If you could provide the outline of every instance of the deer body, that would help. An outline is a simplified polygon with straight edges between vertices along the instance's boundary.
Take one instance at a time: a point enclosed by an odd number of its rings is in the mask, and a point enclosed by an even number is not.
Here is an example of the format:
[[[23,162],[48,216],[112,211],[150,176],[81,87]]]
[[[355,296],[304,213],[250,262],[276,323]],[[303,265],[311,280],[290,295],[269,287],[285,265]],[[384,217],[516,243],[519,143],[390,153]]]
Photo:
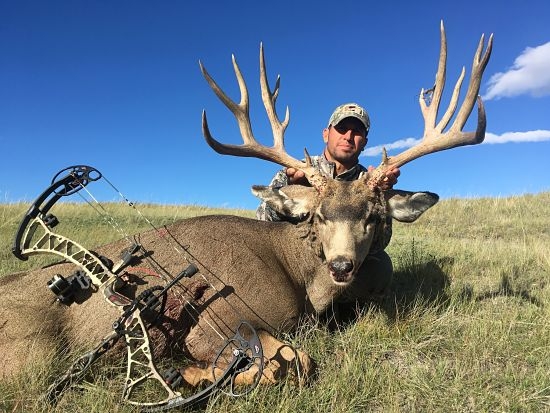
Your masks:
[[[268,222],[233,216],[205,216],[183,220],[165,227],[160,233],[154,229],[135,236],[147,252],[127,270],[130,283],[121,291],[132,299],[146,285],[161,283],[159,278],[142,275],[162,270],[175,275],[190,261],[194,262],[205,279],[195,277],[183,280],[171,296],[168,314],[155,336],[156,352],[163,357],[180,352],[198,361],[211,361],[222,344],[219,334],[229,337],[240,321],[247,321],[266,336],[267,353],[278,353],[275,347],[284,345],[270,337],[274,333],[291,331],[302,316],[322,311],[348,287],[356,276],[368,277],[368,268],[360,270],[380,221],[380,210],[373,197],[357,196],[358,184],[330,181],[331,193],[338,198],[344,196],[364,199],[363,204],[351,209],[344,204],[332,205],[333,197],[325,196],[314,209],[324,212],[322,224],[317,212],[308,220],[297,225],[285,222]],[[116,308],[107,304],[100,292],[79,298],[71,306],[56,303],[45,285],[56,274],[67,276],[75,269],[72,264],[60,263],[42,269],[4,277],[0,283],[0,350],[0,362],[10,367],[3,372],[8,376],[36,357],[51,358],[52,352],[67,344],[77,348],[92,348],[112,330],[112,324],[120,314]],[[391,191],[388,206],[395,205],[394,213],[419,214],[438,201],[434,194]],[[262,196],[282,196],[289,202],[288,194],[292,193],[293,213],[299,215],[315,189],[304,187],[290,187],[274,191],[264,187]],[[345,280],[331,269],[326,257],[345,258],[356,267]],[[124,240],[98,248],[96,252],[114,260],[126,246]],[[421,207],[407,212],[404,206],[414,196],[424,199]],[[195,300],[195,309],[188,313],[185,309],[186,300]],[[301,355],[303,364],[308,364],[308,356]],[[339,241],[332,246],[333,237]],[[277,203],[269,197],[268,202]]]

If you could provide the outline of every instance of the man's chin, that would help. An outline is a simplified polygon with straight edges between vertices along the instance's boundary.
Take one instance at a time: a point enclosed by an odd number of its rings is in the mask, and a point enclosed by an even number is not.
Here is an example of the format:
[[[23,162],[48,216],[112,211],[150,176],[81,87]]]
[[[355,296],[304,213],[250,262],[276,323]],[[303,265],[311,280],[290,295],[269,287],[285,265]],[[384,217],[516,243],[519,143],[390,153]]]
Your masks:
[[[354,163],[354,164],[358,162],[358,154],[352,150],[353,151],[339,151],[339,153],[334,158],[341,163]]]

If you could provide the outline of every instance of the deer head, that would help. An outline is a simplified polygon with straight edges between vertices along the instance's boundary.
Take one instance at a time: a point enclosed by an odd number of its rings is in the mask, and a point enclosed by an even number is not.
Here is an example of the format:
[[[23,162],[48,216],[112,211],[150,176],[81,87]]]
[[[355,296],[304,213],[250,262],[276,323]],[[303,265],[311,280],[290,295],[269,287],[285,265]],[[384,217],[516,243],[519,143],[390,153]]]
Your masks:
[[[298,226],[305,226],[302,237],[308,238],[312,247],[325,263],[334,282],[340,285],[346,285],[351,282],[372,247],[384,248],[385,227],[390,217],[403,222],[412,222],[438,201],[438,195],[427,192],[412,192],[396,190],[383,191],[369,187],[365,178],[353,181],[327,180],[323,194],[315,188],[298,185],[291,185],[280,188],[274,188],[267,186],[253,186],[253,193],[265,201],[274,210],[288,217],[292,217],[301,222]]]
[[[218,153],[264,159],[283,166],[303,170],[312,187],[293,185],[281,188],[253,186],[253,193],[267,202],[270,207],[284,215],[297,218],[308,226],[307,235],[318,254],[326,264],[334,282],[340,285],[349,285],[389,217],[405,222],[412,222],[438,201],[437,195],[429,192],[412,192],[392,190],[382,191],[378,186],[390,168],[402,166],[420,156],[460,146],[482,143],[485,135],[486,117],[481,99],[478,95],[482,75],[490,56],[492,45],[492,35],[489,40],[485,53],[481,55],[484,43],[482,36],[474,58],[471,77],[466,96],[451,127],[444,131],[456,111],[461,86],[465,73],[464,68],[454,88],[449,106],[441,120],[436,125],[437,115],[445,82],[447,48],[444,28],[441,22],[441,47],[435,86],[429,92],[422,90],[420,94],[420,104],[425,123],[424,135],[420,143],[396,156],[388,157],[384,149],[382,163],[373,171],[353,182],[330,180],[312,166],[311,159],[305,149],[305,161],[298,160],[287,154],[284,148],[284,133],[289,122],[289,111],[287,106],[284,121],[279,121],[275,106],[281,80],[278,76],[273,92],[269,87],[266,74],[263,46],[260,46],[260,81],[262,98],[273,132],[274,144],[271,148],[260,144],[254,138],[250,124],[248,90],[234,55],[232,59],[242,98],[239,103],[232,101],[219,87],[200,63],[201,70],[208,83],[218,97],[234,115],[237,120],[244,143],[240,145],[223,144],[213,138],[209,130],[205,112],[203,111],[203,134],[208,144]],[[462,132],[463,128],[477,99],[478,105],[478,119],[476,132]]]

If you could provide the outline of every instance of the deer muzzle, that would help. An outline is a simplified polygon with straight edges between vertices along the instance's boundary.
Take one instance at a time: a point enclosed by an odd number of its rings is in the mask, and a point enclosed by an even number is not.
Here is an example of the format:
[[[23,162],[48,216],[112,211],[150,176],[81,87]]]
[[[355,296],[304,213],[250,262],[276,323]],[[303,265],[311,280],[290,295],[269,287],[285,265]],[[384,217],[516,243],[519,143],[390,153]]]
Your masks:
[[[339,256],[332,260],[327,264],[334,282],[338,284],[345,284],[349,283],[352,279],[354,272],[354,265],[352,261],[348,258],[341,256]]]

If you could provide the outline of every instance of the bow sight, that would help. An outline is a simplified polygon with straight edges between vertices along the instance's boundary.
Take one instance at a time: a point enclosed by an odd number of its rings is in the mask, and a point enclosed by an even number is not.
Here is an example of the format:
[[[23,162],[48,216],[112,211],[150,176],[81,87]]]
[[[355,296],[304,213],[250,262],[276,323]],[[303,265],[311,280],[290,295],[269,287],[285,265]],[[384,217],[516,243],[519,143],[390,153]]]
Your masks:
[[[183,279],[200,273],[199,268],[185,257],[186,267],[163,286],[150,287],[132,299],[118,292],[125,282],[121,276],[122,270],[128,266],[139,251],[145,255],[147,251],[139,243],[133,242],[121,255],[120,261],[115,264],[109,259],[90,251],[78,243],[52,231],[60,222],[50,211],[60,199],[77,193],[91,183],[103,178],[119,195],[123,196],[97,169],[84,165],[77,165],[63,169],[54,176],[50,185],[32,204],[24,216],[17,231],[12,249],[13,255],[22,260],[27,260],[29,256],[37,254],[54,254],[76,265],[79,269],[67,277],[57,273],[46,285],[56,297],[58,302],[67,306],[81,303],[95,293],[100,293],[108,303],[120,311],[120,317],[112,322],[113,331],[92,350],[77,359],[63,376],[59,377],[48,389],[46,399],[55,403],[64,390],[82,378],[92,363],[114,346],[123,337],[127,350],[127,368],[123,397],[126,402],[142,407],[147,411],[165,410],[176,407],[188,406],[207,401],[210,395],[223,387],[229,386],[228,395],[235,396],[245,394],[255,388],[261,376],[263,368],[263,354],[260,341],[253,327],[244,321],[237,328],[234,336],[226,339],[212,364],[212,372],[220,371],[216,367],[222,356],[229,350],[233,357],[211,385],[188,397],[176,390],[183,380],[177,369],[171,367],[163,374],[159,373],[153,358],[148,330],[155,321],[146,324],[142,316],[145,312],[157,314],[152,320],[162,317],[169,291]],[[133,397],[136,389],[147,380],[153,380],[160,384],[166,395],[162,400],[154,402],[138,402]],[[239,392],[235,387],[235,377],[254,366],[259,370],[255,382],[244,391]],[[124,198],[131,207],[136,206]],[[159,230],[145,218],[154,229]]]

